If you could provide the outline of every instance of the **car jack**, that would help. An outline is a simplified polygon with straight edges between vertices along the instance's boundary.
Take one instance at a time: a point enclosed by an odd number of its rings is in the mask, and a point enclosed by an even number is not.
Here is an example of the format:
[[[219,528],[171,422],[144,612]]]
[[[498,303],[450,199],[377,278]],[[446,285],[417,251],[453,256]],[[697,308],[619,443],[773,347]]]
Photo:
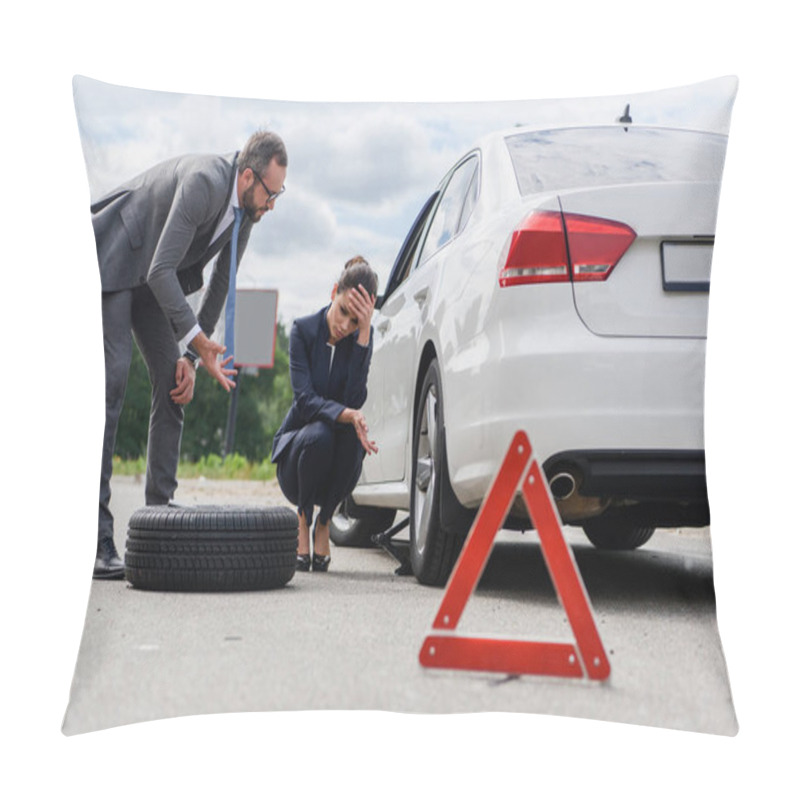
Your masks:
[[[395,535],[407,527],[410,522],[410,517],[407,517],[399,523],[384,532],[372,535],[371,539],[373,543],[379,546],[399,562],[399,566],[395,569],[395,574],[399,576],[404,575],[411,575],[413,572],[408,556],[403,554],[391,540]]]

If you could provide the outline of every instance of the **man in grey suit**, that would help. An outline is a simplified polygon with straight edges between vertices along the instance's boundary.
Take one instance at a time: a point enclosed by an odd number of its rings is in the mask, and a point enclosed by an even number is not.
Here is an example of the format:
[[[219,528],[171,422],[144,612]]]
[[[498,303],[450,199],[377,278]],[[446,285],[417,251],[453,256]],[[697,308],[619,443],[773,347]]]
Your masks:
[[[106,383],[106,415],[100,485],[97,555],[94,578],[123,578],[125,569],[113,541],[113,518],[109,508],[113,450],[131,362],[133,335],[147,365],[152,388],[145,494],[146,505],[169,504],[176,489],[184,406],[193,398],[196,359],[228,391],[234,386],[232,354],[222,360],[226,348],[210,340],[227,296],[234,214],[241,216],[237,247],[237,268],[253,225],[270,209],[283,191],[288,162],[285,146],[276,134],[262,131],[252,135],[241,152],[230,156],[192,155],[175,158],[157,165],[102,198],[91,207],[101,277]],[[217,255],[199,313],[195,315],[185,296],[203,287],[203,268]]]

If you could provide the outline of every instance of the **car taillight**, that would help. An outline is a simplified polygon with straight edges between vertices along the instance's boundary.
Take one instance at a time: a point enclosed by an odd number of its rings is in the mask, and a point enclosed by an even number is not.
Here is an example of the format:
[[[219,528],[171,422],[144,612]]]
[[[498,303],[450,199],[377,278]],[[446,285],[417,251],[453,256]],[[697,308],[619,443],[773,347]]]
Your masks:
[[[537,211],[530,215],[511,236],[507,257],[499,275],[499,282],[502,287],[534,283],[605,280],[636,238],[635,232],[624,223],[600,218],[550,211]]]
[[[540,211],[529,216],[512,234],[507,258],[499,276],[500,285],[504,287],[530,283],[551,282],[564,282],[570,280],[563,224],[560,212]]]

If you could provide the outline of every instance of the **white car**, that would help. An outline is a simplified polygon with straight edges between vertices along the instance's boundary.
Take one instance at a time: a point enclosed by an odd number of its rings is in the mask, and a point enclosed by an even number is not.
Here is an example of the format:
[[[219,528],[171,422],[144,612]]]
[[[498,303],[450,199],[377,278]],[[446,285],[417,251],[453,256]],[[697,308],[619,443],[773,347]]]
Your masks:
[[[404,242],[374,316],[375,342],[364,412],[380,453],[365,459],[360,482],[334,519],[332,535],[338,545],[367,544],[371,535],[390,526],[397,510],[409,510],[411,567],[420,582],[443,586],[516,430],[525,431],[549,480],[563,523],[582,527],[595,547],[630,550],[647,542],[656,527],[708,525],[703,430],[705,344],[712,249],[727,137],[713,133],[626,124],[545,129],[518,128],[488,136],[454,165],[424,206]],[[518,497],[506,522],[508,528],[532,528],[524,505]]]

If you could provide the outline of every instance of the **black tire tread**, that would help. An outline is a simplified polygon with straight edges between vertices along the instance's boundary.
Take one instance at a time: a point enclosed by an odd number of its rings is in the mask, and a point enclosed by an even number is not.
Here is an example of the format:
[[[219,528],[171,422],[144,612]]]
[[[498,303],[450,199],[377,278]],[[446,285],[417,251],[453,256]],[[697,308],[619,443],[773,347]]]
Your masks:
[[[134,569],[149,569],[192,570],[197,572],[222,571],[237,571],[246,572],[250,570],[269,570],[275,567],[291,566],[297,555],[293,553],[262,556],[257,558],[239,554],[219,555],[209,556],[146,554],[128,553],[126,557],[126,565]]]
[[[201,506],[194,507],[151,506],[135,511],[129,522],[125,556],[125,578],[137,589],[169,591],[246,591],[278,588],[289,582],[295,573],[298,535],[297,515],[285,507]]]
[[[420,559],[415,552],[412,540],[411,561],[415,576],[421,584],[440,587],[445,585],[457,560],[465,540],[465,534],[442,524],[442,495],[450,488],[446,454],[446,439],[442,420],[443,411],[440,411],[437,434],[439,438],[440,468],[435,499],[435,516],[432,521],[432,530],[428,532],[426,543],[426,551]],[[414,422],[414,443],[413,458],[416,459],[417,438],[421,415],[429,385],[434,384],[437,390],[440,410],[442,400],[441,379],[439,375],[438,363],[434,358],[429,365],[423,380]],[[414,478],[415,471],[412,471],[412,485]]]
[[[632,524],[624,521],[608,520],[600,518],[583,524],[584,533],[592,544],[597,548],[603,550],[633,550],[645,544],[654,534],[655,528]]]
[[[161,591],[165,590],[195,592],[253,591],[280,588],[290,581],[296,569],[293,562],[291,567],[285,567],[281,570],[271,569],[249,569],[245,571],[239,570],[235,572],[217,571],[204,572],[193,569],[181,570],[173,568],[126,568],[126,579],[138,589]]]
[[[217,528],[205,530],[195,530],[188,528],[184,530],[155,528],[149,529],[128,529],[128,537],[143,541],[152,540],[156,541],[189,542],[233,542],[237,541],[242,543],[296,539],[297,535],[297,528],[296,523],[294,528],[277,530],[235,530],[227,529],[221,525]]]
[[[295,553],[297,546],[296,537],[257,541],[242,541],[237,539],[210,541],[202,541],[143,539],[128,536],[126,547],[127,553],[170,555],[236,555],[253,556],[286,552]]]
[[[150,506],[139,509],[130,517],[129,528],[134,530],[217,531],[257,531],[290,530],[297,528],[297,515],[286,507],[217,506],[209,505],[191,507],[169,506]]]

